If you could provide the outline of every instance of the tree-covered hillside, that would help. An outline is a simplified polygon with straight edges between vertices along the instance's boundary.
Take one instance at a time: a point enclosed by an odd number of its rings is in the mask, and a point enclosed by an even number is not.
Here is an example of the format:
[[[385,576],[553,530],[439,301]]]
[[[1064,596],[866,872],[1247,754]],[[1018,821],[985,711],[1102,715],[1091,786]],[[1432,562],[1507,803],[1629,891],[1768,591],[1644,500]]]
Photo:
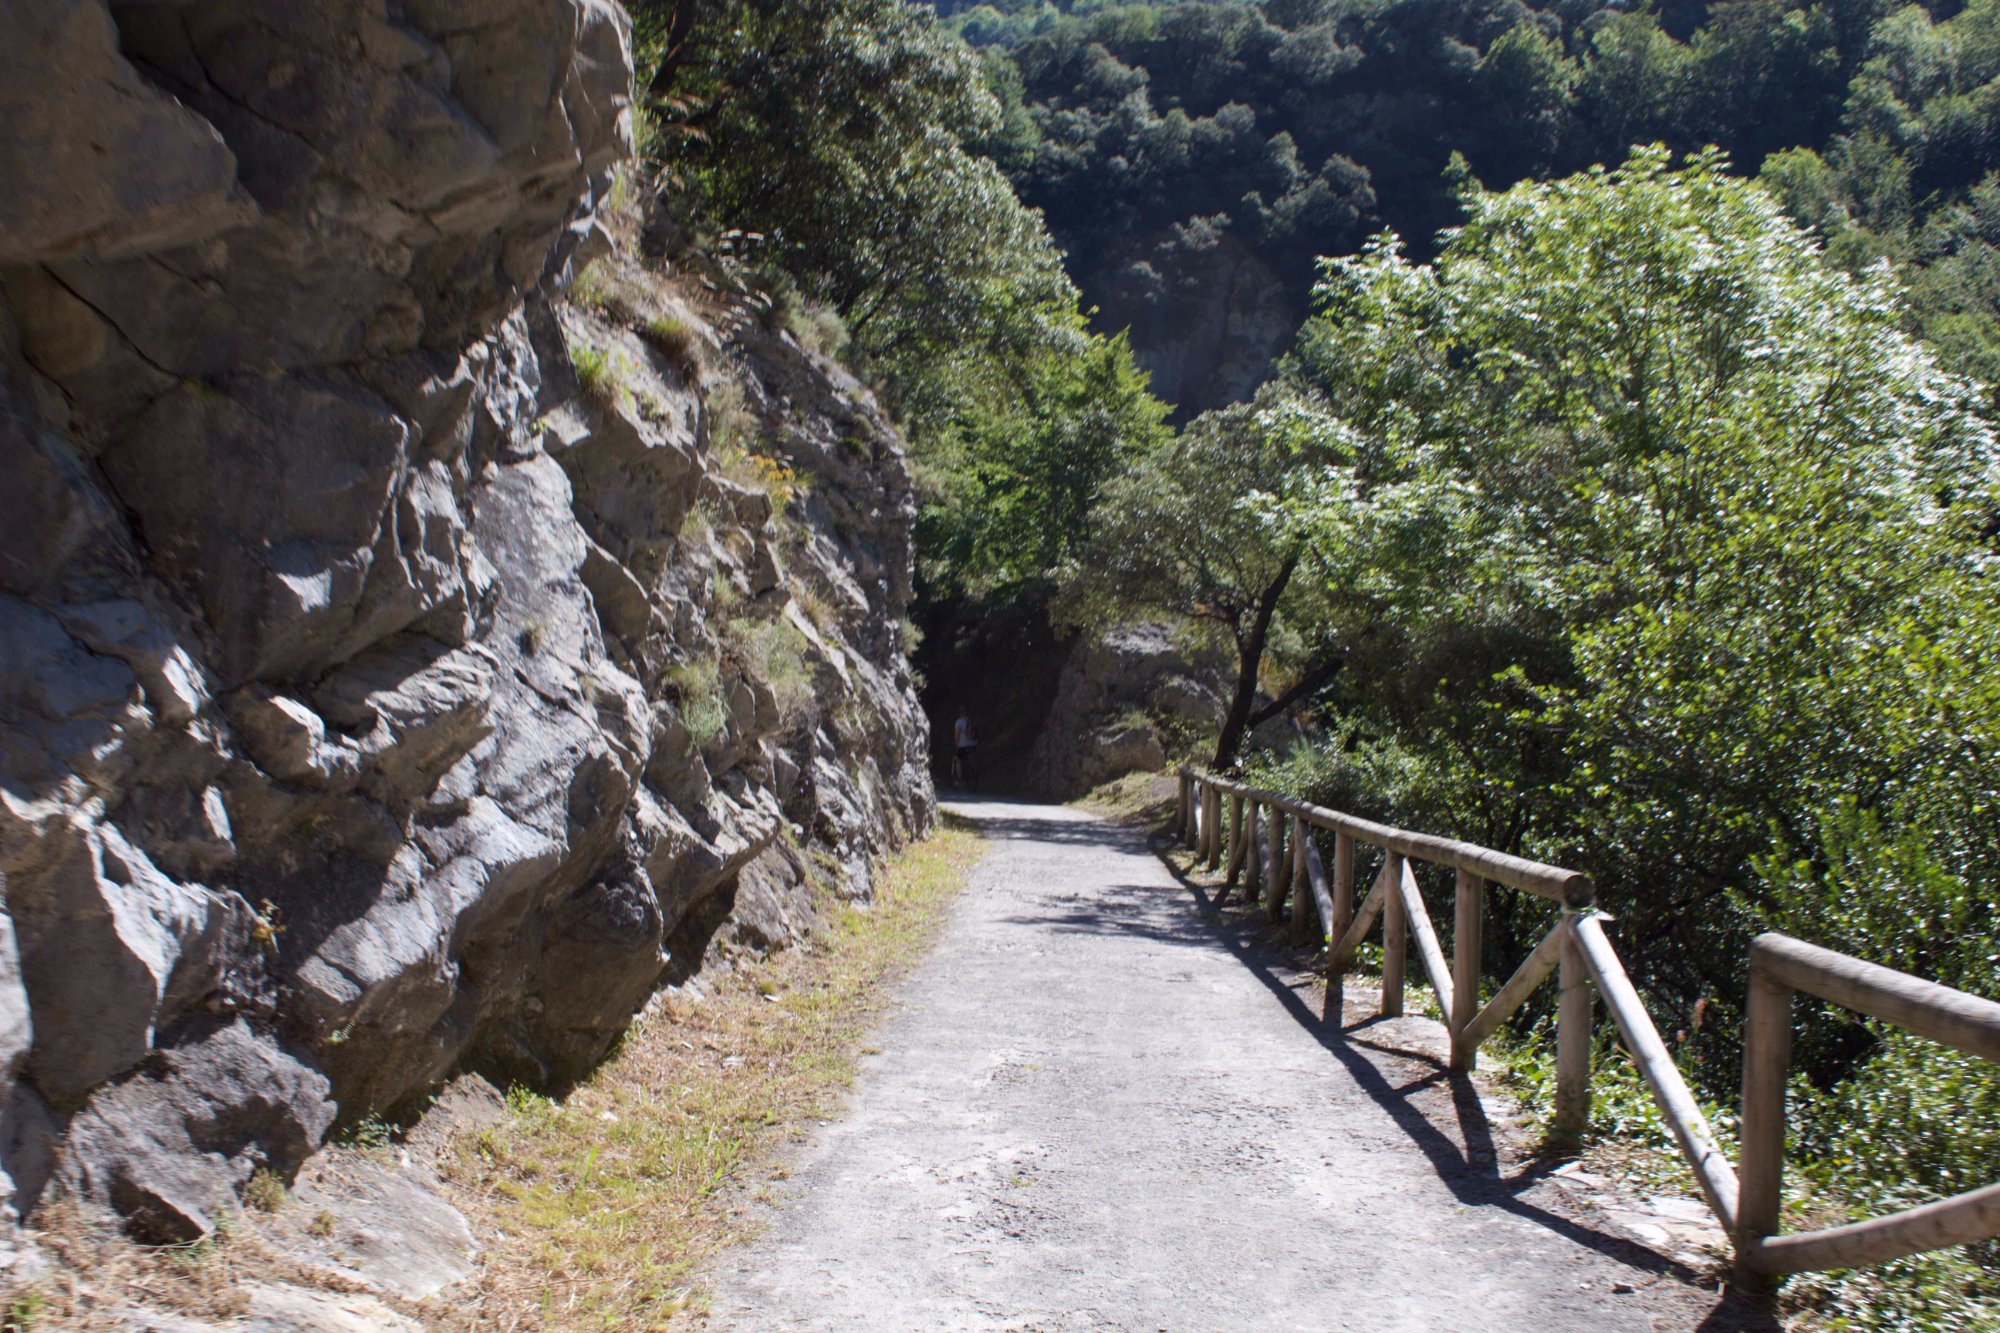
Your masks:
[[[982,54],[1003,118],[980,142],[1048,223],[1102,328],[1126,328],[1160,393],[1189,412],[1248,397],[1306,313],[1316,256],[1354,252],[1367,234],[1390,227],[1421,257],[1458,218],[1457,194],[1468,176],[1495,187],[1620,160],[1630,144],[1659,141],[1681,150],[1718,145],[1741,174],[1765,172],[1796,217],[1827,235],[1841,261],[1855,267],[1882,255],[1908,267],[1918,322],[1954,364],[1993,380],[2000,369],[2000,212],[1990,172],[2000,157],[2000,3],[1896,7],[1887,0],[1685,0],[1655,9],[1501,0],[1170,0],[1166,3],[994,1],[939,7]]]

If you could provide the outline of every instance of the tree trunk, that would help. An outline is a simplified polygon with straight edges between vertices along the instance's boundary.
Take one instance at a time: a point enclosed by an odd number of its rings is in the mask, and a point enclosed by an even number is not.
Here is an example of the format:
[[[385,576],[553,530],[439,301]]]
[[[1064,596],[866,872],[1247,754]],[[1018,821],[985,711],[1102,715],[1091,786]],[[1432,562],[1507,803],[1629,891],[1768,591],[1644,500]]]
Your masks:
[[[1238,670],[1233,697],[1223,721],[1211,767],[1218,772],[1232,768],[1247,731],[1256,696],[1258,678],[1271,624],[1279,601],[1299,562],[1299,555],[1295,552],[1286,558],[1272,581],[1260,595],[1249,628],[1237,636]]]
[[[1323,661],[1309,669],[1302,677],[1276,699],[1253,712],[1248,719],[1247,726],[1252,729],[1271,719],[1284,713],[1294,705],[1329,682],[1345,667],[1345,657]]]
[[[648,79],[647,94],[653,100],[664,100],[670,95],[674,83],[688,55],[689,43],[702,6],[699,0],[678,0],[672,5],[661,46],[660,61]]]

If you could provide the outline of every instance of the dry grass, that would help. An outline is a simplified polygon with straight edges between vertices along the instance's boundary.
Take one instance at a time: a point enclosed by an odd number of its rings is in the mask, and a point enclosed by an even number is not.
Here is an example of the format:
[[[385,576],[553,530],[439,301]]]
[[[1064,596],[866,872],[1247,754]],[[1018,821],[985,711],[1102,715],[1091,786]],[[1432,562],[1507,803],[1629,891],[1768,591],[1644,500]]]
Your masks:
[[[692,323],[676,315],[659,312],[647,318],[638,330],[641,336],[683,367],[698,373],[706,360],[700,334]]]
[[[1149,827],[1165,827],[1174,815],[1177,802],[1177,781],[1173,774],[1134,772],[1104,783],[1073,803],[1080,808]]]
[[[703,1002],[672,1001],[633,1030],[616,1056],[563,1104],[515,1093],[508,1121],[459,1143],[447,1166],[455,1194],[491,1247],[478,1288],[427,1314],[437,1329],[659,1331],[701,1305],[698,1274],[706,1259],[745,1234],[744,1193],[772,1175],[775,1154],[812,1121],[833,1114],[852,1079],[864,1032],[890,981],[924,952],[981,848],[970,828],[950,821],[939,835],[896,858],[880,877],[876,902],[865,909],[823,901],[828,923],[811,944],[730,976]]]
[[[287,1284],[346,1294],[365,1290],[323,1269],[309,1268],[273,1249],[240,1222],[222,1227],[208,1239],[185,1245],[158,1247],[135,1244],[106,1223],[89,1219],[68,1204],[54,1203],[37,1212],[32,1233],[50,1264],[49,1276],[30,1287],[7,1292],[0,1307],[0,1328],[10,1333],[124,1333],[130,1326],[122,1313],[134,1306],[191,1319],[226,1322],[248,1312],[247,1284]],[[378,1294],[377,1299],[407,1314],[414,1308]]]

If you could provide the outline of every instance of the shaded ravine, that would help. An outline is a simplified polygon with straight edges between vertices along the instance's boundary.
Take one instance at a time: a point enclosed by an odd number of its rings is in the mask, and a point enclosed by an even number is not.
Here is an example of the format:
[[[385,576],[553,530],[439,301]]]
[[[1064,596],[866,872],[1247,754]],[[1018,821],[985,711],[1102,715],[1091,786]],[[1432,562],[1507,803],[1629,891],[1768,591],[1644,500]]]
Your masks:
[[[1662,1256],[1589,1225],[1535,1169],[1517,1169],[1476,1090],[1426,1058],[1421,1018],[1325,1029],[1283,959],[1216,920],[1201,892],[1178,883],[1134,830],[1069,809],[974,799],[957,807],[994,841],[931,957],[902,987],[847,1116],[816,1133],[762,1210],[769,1229],[719,1265],[710,1325],[733,1330],[1355,1330],[1647,1333],[1731,1327],[1715,1296]]]

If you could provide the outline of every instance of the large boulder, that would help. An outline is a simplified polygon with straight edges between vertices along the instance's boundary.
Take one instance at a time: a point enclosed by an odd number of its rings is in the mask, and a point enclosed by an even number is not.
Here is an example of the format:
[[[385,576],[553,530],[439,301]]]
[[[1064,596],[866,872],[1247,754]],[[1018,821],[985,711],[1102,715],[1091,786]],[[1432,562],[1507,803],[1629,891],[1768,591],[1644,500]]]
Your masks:
[[[1053,704],[1031,749],[1028,784],[1035,794],[1059,800],[1073,799],[1106,782],[1132,772],[1158,772],[1167,765],[1169,745],[1214,727],[1225,704],[1226,664],[1212,651],[1191,650],[1165,625],[1140,623],[1078,637],[1062,667]]]
[[[320,1141],[335,1115],[326,1078],[239,1021],[157,1052],[140,1072],[95,1094],[70,1123],[64,1168],[66,1185],[77,1198],[115,1208],[140,1238],[161,1243],[183,1242],[207,1234],[257,1169],[290,1176]]]
[[[120,34],[103,0],[12,0],[6,41],[0,44],[0,118],[9,128],[0,141],[0,177],[15,184],[0,195],[0,263],[21,263],[80,253],[111,257],[142,254],[199,239],[254,219],[256,209],[238,183],[235,157],[214,127],[148,81],[119,53]]]

